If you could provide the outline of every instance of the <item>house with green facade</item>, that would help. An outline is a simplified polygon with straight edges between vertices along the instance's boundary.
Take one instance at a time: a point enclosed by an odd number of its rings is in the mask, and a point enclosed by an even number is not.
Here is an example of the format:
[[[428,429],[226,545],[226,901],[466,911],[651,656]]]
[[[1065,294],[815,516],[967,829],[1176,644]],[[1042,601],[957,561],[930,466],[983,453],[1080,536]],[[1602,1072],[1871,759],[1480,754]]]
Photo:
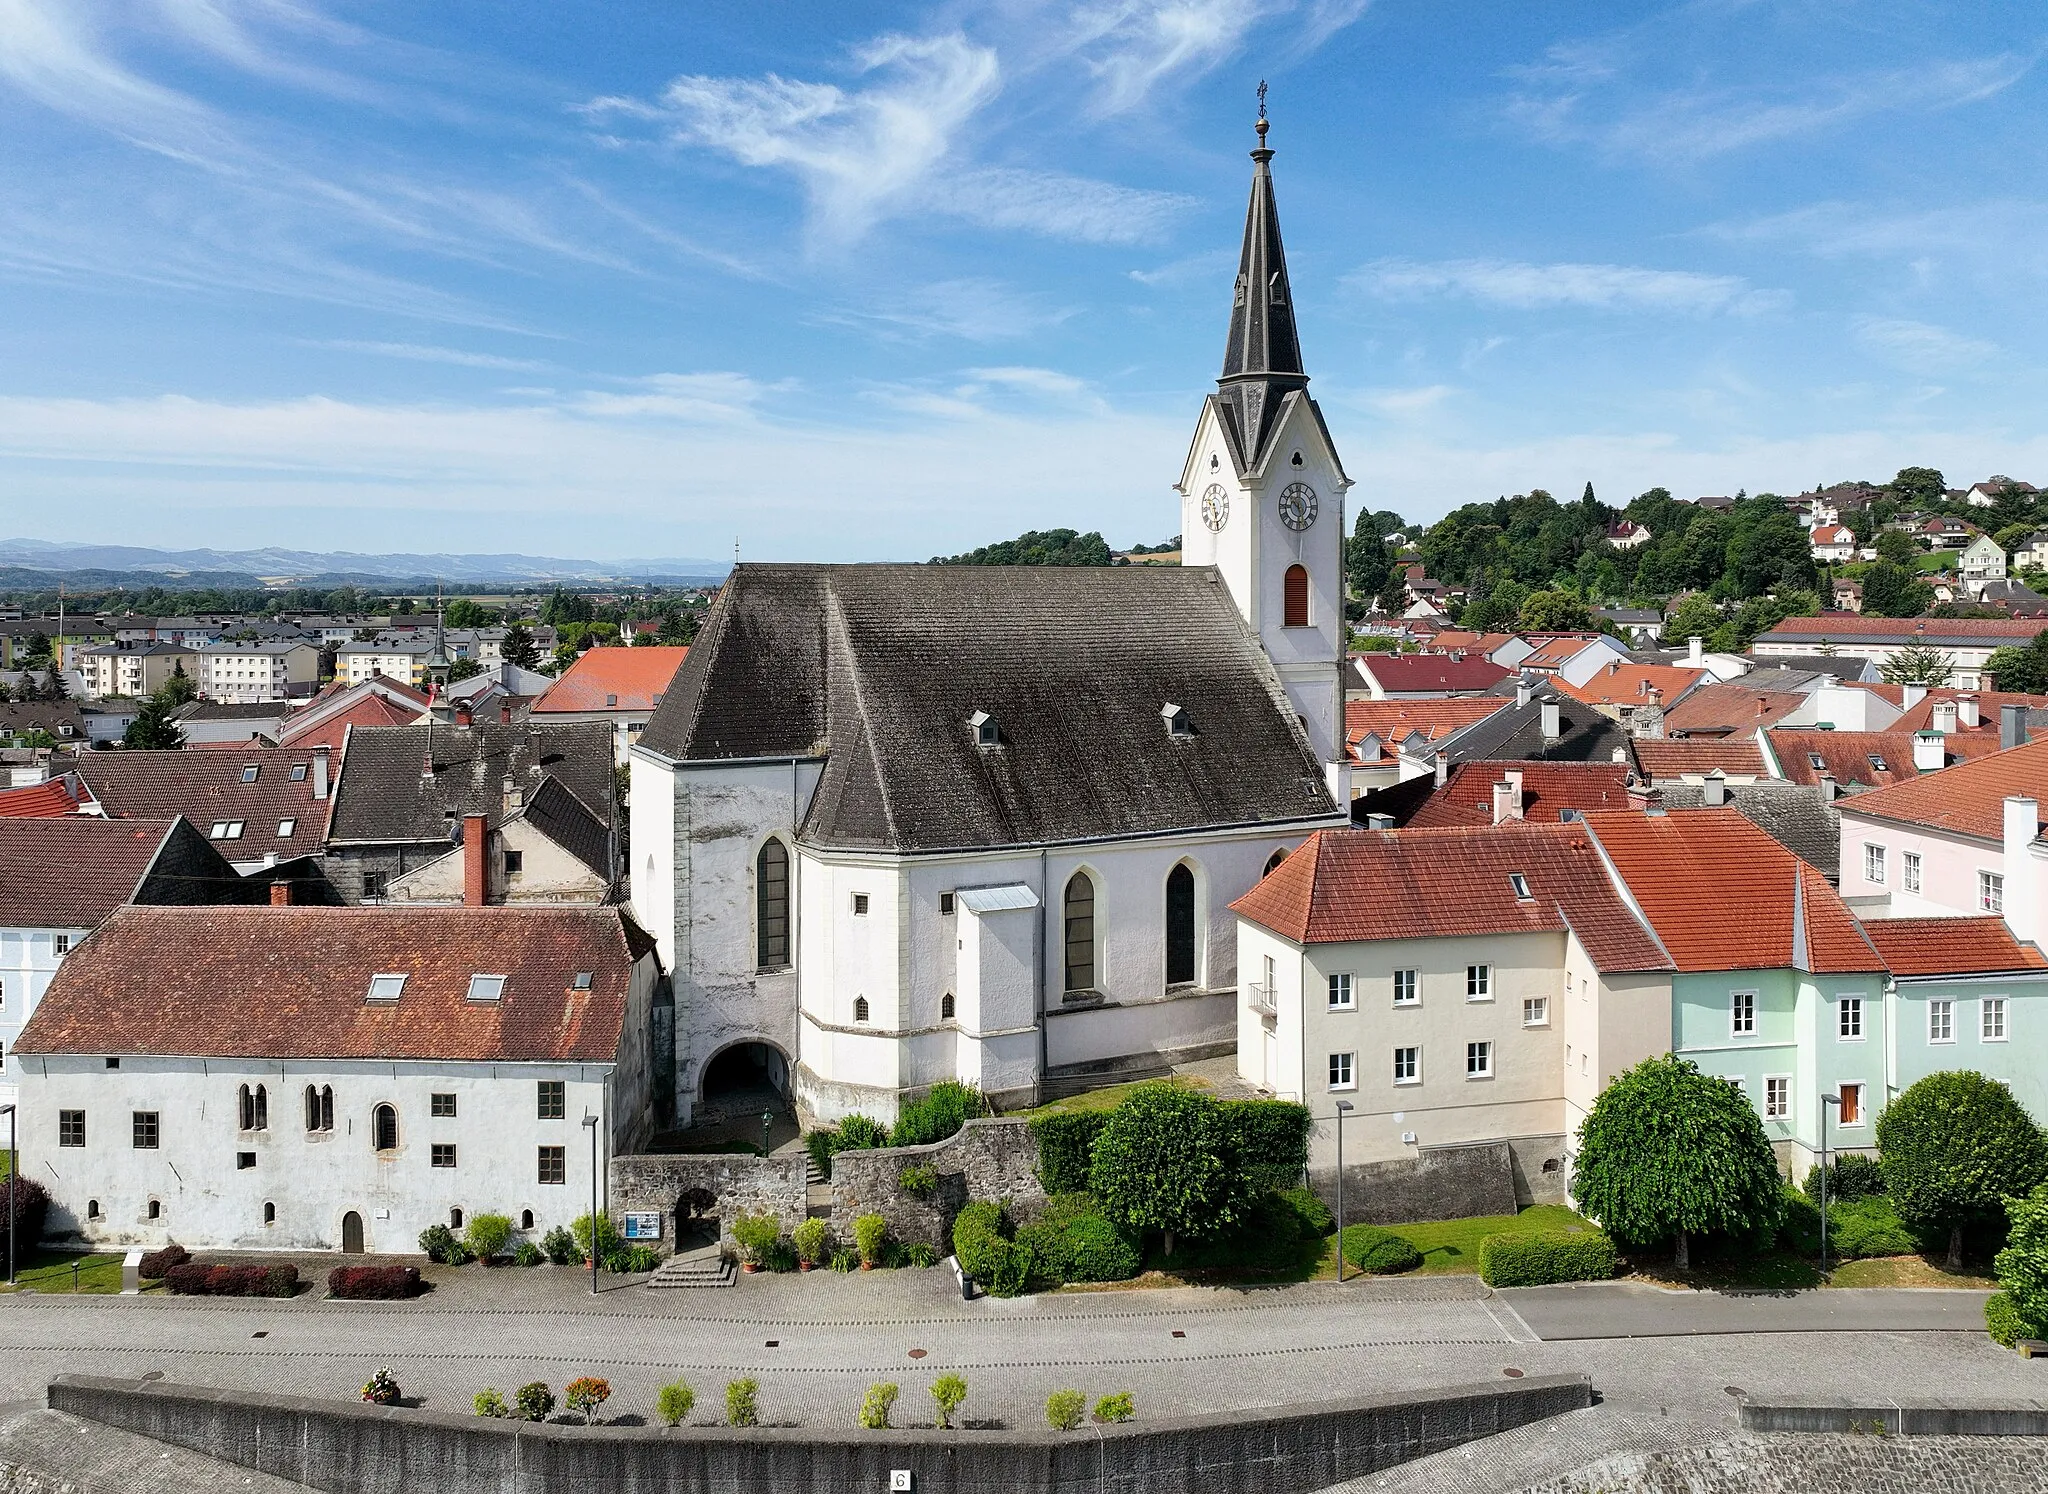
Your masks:
[[[1887,1089],[1893,1095],[1933,1072],[1970,1069],[2005,1083],[2036,1121],[2048,1121],[2048,1064],[2043,1061],[2042,1043],[2048,1039],[2048,960],[2035,945],[2018,940],[2000,916],[1881,920],[1866,924],[1866,931],[1891,971]]]

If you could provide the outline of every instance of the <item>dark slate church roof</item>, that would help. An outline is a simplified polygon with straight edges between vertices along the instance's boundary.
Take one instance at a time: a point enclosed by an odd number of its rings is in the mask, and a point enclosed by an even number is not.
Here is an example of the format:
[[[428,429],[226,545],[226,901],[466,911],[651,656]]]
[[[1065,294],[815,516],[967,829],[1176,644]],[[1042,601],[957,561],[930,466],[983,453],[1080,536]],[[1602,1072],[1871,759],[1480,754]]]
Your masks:
[[[808,844],[928,851],[1108,838],[1335,815],[1322,772],[1266,659],[1218,575],[1209,569],[754,565],[737,566],[639,745],[672,759],[696,762],[822,756],[827,763],[801,833]],[[1175,738],[1160,716],[1168,702],[1185,708],[1194,734]],[[981,747],[969,719],[981,711],[993,718],[1001,741]]]

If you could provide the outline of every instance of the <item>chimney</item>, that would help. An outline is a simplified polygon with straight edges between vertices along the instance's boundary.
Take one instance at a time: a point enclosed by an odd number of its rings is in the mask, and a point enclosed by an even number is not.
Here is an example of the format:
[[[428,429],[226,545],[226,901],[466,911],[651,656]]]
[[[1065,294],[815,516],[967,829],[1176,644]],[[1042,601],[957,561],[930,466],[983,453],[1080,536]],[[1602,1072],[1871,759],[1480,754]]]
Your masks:
[[[1695,634],[1688,641],[1688,666],[1695,668],[1701,668],[1704,664],[1703,638]]]
[[[1525,676],[1517,679],[1516,694],[1517,706],[1526,707],[1532,699],[1532,688],[1529,681]]]
[[[1839,783],[1830,771],[1822,770],[1818,778],[1818,786],[1821,792],[1824,802],[1833,802],[1839,795]]]
[[[488,901],[487,873],[489,837],[487,817],[480,814],[466,815],[462,821],[463,889],[464,907],[484,907]]]
[[[1957,719],[1961,727],[1968,729],[1976,729],[1980,724],[1979,701],[1975,694],[1966,694],[1956,697]]]
[[[1661,806],[1661,791],[1649,783],[1640,779],[1627,783],[1627,799],[1629,808],[1636,810],[1648,810]]]
[[[1440,789],[1447,783],[1449,766],[1447,760],[1442,754],[1438,753],[1435,758],[1434,771],[1436,787]]]
[[[1394,816],[1384,813],[1369,813],[1367,817],[1367,828],[1371,830],[1388,831],[1394,829]]]
[[[1935,701],[1932,712],[1932,725],[1935,732],[1945,735],[1956,732],[1959,712],[1958,702],[1952,699]]]
[[[512,708],[510,700],[500,702],[498,710],[500,724],[510,725],[512,717]]]
[[[1926,730],[1914,733],[1913,758],[1915,771],[1920,773],[1936,771],[1945,766],[1946,754],[1943,733],[1939,730]]]
[[[1928,687],[1921,684],[1903,684],[1902,689],[1902,708],[1909,711],[1926,698]]]
[[[329,766],[330,748],[324,745],[314,747],[312,766],[313,798],[317,801],[326,800],[329,792]]]
[[[2038,941],[2040,935],[2038,901],[2034,883],[2036,868],[2033,847],[2040,833],[2039,802],[2034,797],[2013,796],[2003,799],[2003,865],[2002,910],[2012,933],[2021,940]]]
[[[291,884],[285,880],[272,881],[269,887],[269,904],[274,907],[290,906],[292,902]]]
[[[1492,790],[1492,823],[1497,826],[1509,820],[1520,820],[1524,817],[1519,774],[1511,774],[1502,780],[1495,783]]]
[[[1723,807],[1727,801],[1725,772],[1718,768],[1714,768],[1707,773],[1703,781],[1703,804],[1707,807]]]
[[[466,726],[471,724],[472,716],[471,704],[467,699],[456,702],[454,713],[455,724]]]
[[[2025,745],[2029,737],[2027,718],[2027,707],[2021,704],[2006,704],[2000,707],[2000,745],[2002,750]]]
[[[1540,707],[1541,734],[1546,743],[1556,742],[1561,735],[1560,706],[1556,700],[1545,700]]]

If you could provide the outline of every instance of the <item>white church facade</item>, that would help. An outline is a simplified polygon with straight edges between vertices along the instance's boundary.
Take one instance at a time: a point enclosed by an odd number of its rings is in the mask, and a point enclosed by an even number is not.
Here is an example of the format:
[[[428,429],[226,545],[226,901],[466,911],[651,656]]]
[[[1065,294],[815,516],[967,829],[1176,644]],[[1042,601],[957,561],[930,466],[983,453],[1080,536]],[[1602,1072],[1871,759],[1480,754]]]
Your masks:
[[[827,1121],[856,1111],[885,1119],[941,1079],[964,1078],[1001,1103],[1028,1103],[1052,1085],[1121,1078],[1236,1049],[1235,900],[1313,831],[1348,823],[1342,728],[1344,473],[1302,369],[1262,124],[1223,377],[1205,402],[1180,480],[1184,566],[1097,569],[739,565],[631,756],[632,901],[674,982],[676,1125],[689,1123],[716,1077],[768,1083]]]

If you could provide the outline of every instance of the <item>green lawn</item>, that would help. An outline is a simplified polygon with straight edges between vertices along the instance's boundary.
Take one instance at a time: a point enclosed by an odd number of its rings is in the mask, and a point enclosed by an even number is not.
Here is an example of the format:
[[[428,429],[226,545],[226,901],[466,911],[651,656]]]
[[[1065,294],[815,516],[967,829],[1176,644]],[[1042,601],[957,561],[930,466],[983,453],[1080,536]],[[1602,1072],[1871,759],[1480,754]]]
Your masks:
[[[1124,1083],[1086,1092],[1030,1109],[1012,1113],[1019,1117],[1028,1119],[1038,1115],[1056,1112],[1096,1112],[1113,1110],[1144,1083],[1168,1083],[1195,1090],[1206,1090],[1212,1088],[1208,1081],[1195,1076],[1175,1075],[1170,1077]]]
[[[1477,1274],[1480,1241],[1491,1235],[1532,1233],[1560,1229],[1591,1229],[1595,1226],[1567,1206],[1537,1205],[1522,1210],[1518,1214],[1392,1225],[1387,1228],[1410,1241],[1423,1256],[1423,1265],[1410,1275]],[[1325,1274],[1335,1279],[1335,1247],[1331,1241],[1325,1263]],[[1347,1261],[1351,1253],[1350,1238],[1360,1226],[1347,1228]]]
[[[73,1252],[60,1252],[37,1249],[23,1262],[18,1271],[18,1284],[42,1294],[69,1294],[73,1289],[72,1263],[78,1262],[77,1289],[80,1293],[118,1294],[121,1289],[123,1254],[98,1254],[81,1256]],[[0,1291],[6,1291],[4,1279],[0,1279]]]
[[[1918,559],[1918,568],[1924,574],[1940,573],[1953,570],[1956,565],[1960,552],[1943,550],[1924,553]]]

